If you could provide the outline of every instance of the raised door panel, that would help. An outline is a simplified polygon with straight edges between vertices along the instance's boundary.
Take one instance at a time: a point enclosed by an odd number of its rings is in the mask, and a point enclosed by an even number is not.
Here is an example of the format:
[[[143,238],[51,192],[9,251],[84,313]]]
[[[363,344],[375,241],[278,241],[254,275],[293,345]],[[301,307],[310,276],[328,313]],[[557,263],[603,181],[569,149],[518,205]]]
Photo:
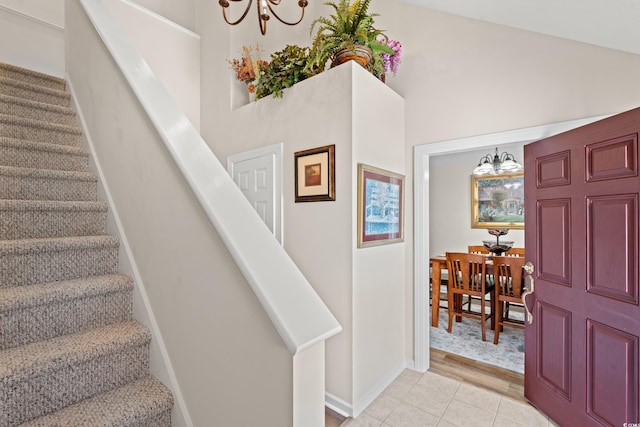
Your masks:
[[[634,194],[591,197],[587,197],[587,288],[588,292],[634,304],[638,304],[638,233],[637,227],[638,221],[638,195]]]
[[[537,204],[537,239],[539,278],[545,280],[570,287],[572,276],[570,257],[571,251],[571,199],[556,199],[554,200],[540,200]]]
[[[571,169],[570,158],[570,150],[541,157],[536,159],[536,187],[541,188],[565,185],[571,185],[571,180],[570,173]]]
[[[629,422],[636,422],[639,418],[638,363],[638,337],[587,318],[587,376],[586,380],[587,394],[587,414],[604,425],[622,426]]]
[[[585,147],[586,153],[586,165],[585,169],[587,182],[637,176],[638,174],[636,158],[637,156],[637,148],[638,138],[636,134],[626,136],[612,139],[591,144]]]
[[[572,383],[571,379],[572,363],[571,341],[572,337],[572,322],[571,313],[548,303],[538,302],[536,311],[537,317],[537,347],[538,351],[537,364],[537,377],[545,384],[567,400],[571,401],[572,393]]]

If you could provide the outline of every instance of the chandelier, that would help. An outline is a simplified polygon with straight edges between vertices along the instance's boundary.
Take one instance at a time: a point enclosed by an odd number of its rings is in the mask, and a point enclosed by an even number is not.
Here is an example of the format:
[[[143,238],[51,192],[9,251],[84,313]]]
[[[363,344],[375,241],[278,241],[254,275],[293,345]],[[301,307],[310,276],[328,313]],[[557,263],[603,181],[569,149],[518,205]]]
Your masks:
[[[282,0],[256,0],[257,11],[258,17],[258,21],[262,35],[265,35],[267,30],[267,22],[270,18],[270,13],[279,21],[284,24],[293,26],[301,22],[304,16],[305,7],[309,6],[307,0],[299,0],[298,5],[301,9],[301,14],[299,19],[294,22],[288,22],[279,17],[272,6],[279,6]],[[248,0],[246,7],[242,15],[236,21],[230,21],[227,15],[227,8],[229,8],[230,2],[239,3],[245,0],[219,0],[219,4],[221,7],[224,20],[230,25],[236,25],[245,19],[254,0]]]
[[[499,154],[497,147],[493,156],[493,157],[489,154],[481,158],[477,166],[473,171],[473,175],[479,176],[489,174],[515,173],[523,170],[523,166],[516,162],[514,155],[506,152]]]

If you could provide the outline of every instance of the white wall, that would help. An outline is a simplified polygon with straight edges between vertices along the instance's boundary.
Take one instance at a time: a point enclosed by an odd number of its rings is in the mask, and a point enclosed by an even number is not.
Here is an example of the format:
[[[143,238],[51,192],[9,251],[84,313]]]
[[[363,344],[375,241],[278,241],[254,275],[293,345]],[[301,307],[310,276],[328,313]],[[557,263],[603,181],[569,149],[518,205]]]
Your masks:
[[[133,0],[133,2],[160,15],[177,24],[192,31],[195,31],[196,13],[196,0],[182,0],[178,1],[172,0]],[[105,0],[106,3],[113,0]]]
[[[390,37],[403,43],[404,53],[398,76],[387,78],[387,84],[405,99],[406,170],[409,177],[408,194],[412,194],[413,146],[423,144],[625,111],[640,105],[640,85],[634,84],[640,69],[640,56],[438,12],[386,0],[373,2],[372,8],[382,14],[377,20]],[[407,358],[413,358],[413,256],[408,254],[406,293]],[[413,202],[410,196],[407,204],[408,224],[407,248],[413,248]],[[615,22],[604,22],[600,24],[615,26]]]
[[[357,206],[358,198],[356,178],[352,183],[352,211],[350,217],[352,225],[350,236],[352,241],[354,265],[353,270],[353,365],[354,373],[353,410],[355,417],[368,406],[405,367],[404,345],[405,341],[404,314],[405,297],[404,292],[405,275],[404,270],[405,258],[409,252],[406,243],[401,243],[357,249]],[[367,79],[354,79],[353,116],[353,142],[354,156],[358,163],[362,163],[405,175],[405,163],[403,146],[404,136],[404,100],[398,95],[359,66],[352,62],[355,74],[365,74]],[[327,242],[327,251],[332,251],[331,243]]]
[[[155,13],[127,0],[108,0],[105,4],[118,23],[123,29],[129,40],[136,48],[162,83],[190,120],[196,129],[200,130],[200,36],[170,21]],[[145,31],[138,31],[143,27]]]
[[[449,251],[466,251],[468,245],[482,245],[483,240],[495,241],[495,237],[488,234],[486,229],[471,228],[471,173],[480,159],[487,154],[494,155],[493,149],[484,149],[430,157],[429,177],[430,181],[430,214],[429,223],[430,235],[429,244],[430,256],[442,255]],[[524,230],[510,229],[506,236],[501,237],[501,241],[514,241],[514,247],[524,247]],[[499,153],[506,151],[514,155],[519,162],[523,164],[523,144],[498,145]]]
[[[0,61],[59,77],[64,77],[64,0],[33,0],[29,1],[9,0],[0,0]]]
[[[64,27],[64,0],[0,0],[0,7],[8,8],[50,24],[60,27]]]
[[[636,84],[640,69],[640,56],[423,9],[389,0],[372,2],[372,10],[381,13],[377,20],[390,37],[403,43],[404,53],[399,74],[388,78],[386,83],[405,99],[405,166],[407,195],[406,208],[405,325],[405,356],[413,360],[413,223],[412,180],[413,147],[417,145],[623,111],[637,106],[640,102],[640,85]],[[237,143],[246,139],[243,126],[255,126],[266,133],[273,126],[296,126],[298,115],[276,116],[265,112],[261,122],[240,124],[232,121],[231,93],[232,77],[224,58],[236,57],[242,44],[261,42],[269,52],[279,50],[289,43],[310,44],[309,27],[314,17],[328,8],[314,3],[303,23],[295,27],[286,27],[272,20],[267,38],[259,35],[254,15],[237,27],[224,27],[217,3],[198,0],[198,24],[203,30],[202,115],[217,118],[202,124],[202,134],[215,152],[223,159]],[[321,111],[334,108],[316,102],[310,97],[306,107]],[[320,121],[303,137],[314,138],[316,127],[328,125]],[[615,26],[616,22],[602,22],[601,25]],[[339,118],[340,110],[336,108],[334,116]],[[337,87],[331,89],[339,99]],[[341,251],[337,241],[333,250]],[[345,331],[335,340],[344,339]],[[327,371],[328,379],[334,373]]]

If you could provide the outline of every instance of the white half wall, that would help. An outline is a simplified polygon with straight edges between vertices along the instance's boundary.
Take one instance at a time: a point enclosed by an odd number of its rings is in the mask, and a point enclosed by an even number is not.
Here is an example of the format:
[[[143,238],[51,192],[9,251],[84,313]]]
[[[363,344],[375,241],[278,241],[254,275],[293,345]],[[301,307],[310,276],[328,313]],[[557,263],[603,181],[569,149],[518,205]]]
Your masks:
[[[277,143],[283,143],[283,246],[343,327],[343,331],[326,341],[326,391],[338,409],[351,415],[360,413],[405,367],[404,295],[406,243],[357,249],[357,167],[360,162],[404,175],[404,134],[402,128],[404,109],[402,98],[355,63],[348,63],[304,81],[285,91],[282,99],[267,97],[234,110],[226,124],[230,133],[228,138],[212,138],[208,142],[222,159],[233,154]],[[336,201],[294,203],[294,152],[335,144],[335,167]]]

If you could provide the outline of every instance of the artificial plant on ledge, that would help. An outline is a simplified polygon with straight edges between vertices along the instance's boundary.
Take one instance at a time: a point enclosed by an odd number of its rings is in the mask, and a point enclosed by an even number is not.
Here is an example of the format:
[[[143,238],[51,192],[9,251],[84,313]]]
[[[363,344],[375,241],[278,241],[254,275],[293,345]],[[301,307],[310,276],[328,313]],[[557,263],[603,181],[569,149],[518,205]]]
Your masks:
[[[260,76],[257,81],[256,90],[256,100],[272,94],[275,98],[283,96],[283,90],[324,70],[309,63],[309,48],[295,45],[287,45],[284,49],[271,55],[271,61],[260,66]]]
[[[338,57],[342,51],[347,51],[353,59],[359,55],[360,47],[371,51],[369,58],[363,58],[360,62],[363,66],[378,77],[384,75],[384,69],[381,54],[393,55],[397,54],[387,43],[388,38],[383,31],[375,27],[374,17],[379,15],[368,11],[371,0],[356,0],[352,3],[348,0],[341,0],[337,3],[331,2],[324,3],[333,8],[335,13],[327,17],[320,17],[313,21],[311,28],[311,33],[318,26],[311,50],[309,66],[324,67],[329,59],[332,67],[339,64]]]
[[[317,31],[311,47],[302,47],[295,45],[288,45],[283,49],[272,54],[269,62],[260,60],[255,62],[259,65],[259,70],[251,81],[255,84],[255,100],[271,95],[282,98],[284,90],[305,79],[324,71],[328,65],[332,67],[339,64],[338,57],[343,50],[350,59],[355,59],[378,78],[383,78],[386,72],[396,73],[401,52],[400,42],[388,39],[384,32],[374,27],[374,17],[379,16],[368,11],[371,0],[356,0],[352,3],[348,0],[341,0],[337,3],[324,3],[334,8],[335,14],[317,19],[312,23],[311,32],[317,26]],[[364,61],[352,57],[363,49],[370,50],[369,58]]]

